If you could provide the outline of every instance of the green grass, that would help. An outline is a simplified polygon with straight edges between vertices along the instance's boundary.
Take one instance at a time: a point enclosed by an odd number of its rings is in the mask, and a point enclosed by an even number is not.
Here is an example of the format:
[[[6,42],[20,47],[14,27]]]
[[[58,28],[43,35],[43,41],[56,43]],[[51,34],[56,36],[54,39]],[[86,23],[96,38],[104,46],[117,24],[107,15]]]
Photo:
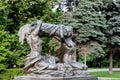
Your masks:
[[[15,75],[16,76],[23,75],[23,71],[20,69],[8,69],[0,73],[0,80],[14,80]]]
[[[109,74],[109,72],[107,71],[103,71],[105,72],[91,72],[91,75],[101,77],[116,78],[120,78],[120,72],[116,72],[118,71],[114,72],[112,73],[114,74]]]

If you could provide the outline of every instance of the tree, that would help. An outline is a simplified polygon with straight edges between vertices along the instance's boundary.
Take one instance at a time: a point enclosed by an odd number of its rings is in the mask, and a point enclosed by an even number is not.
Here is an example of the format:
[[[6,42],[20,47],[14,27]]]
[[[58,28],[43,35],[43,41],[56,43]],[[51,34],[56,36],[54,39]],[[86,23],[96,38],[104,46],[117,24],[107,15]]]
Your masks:
[[[63,19],[63,23],[64,21],[66,25],[72,25],[74,29],[75,35],[76,35],[75,38],[76,43],[78,47],[78,49],[77,49],[80,55],[82,53],[89,55],[88,60],[92,60],[96,58],[101,57],[105,55],[104,47],[105,47],[104,43],[106,42],[107,38],[106,38],[104,33],[107,28],[105,16],[105,14],[101,13],[105,11],[99,11],[103,9],[101,8],[104,8],[104,5],[102,1],[102,0],[97,1],[87,0],[80,0],[78,8],[76,8],[76,11],[72,13],[71,12],[72,16],[73,17],[67,17],[65,14],[65,19]],[[81,50],[84,49],[86,50]]]
[[[54,13],[51,11],[52,5],[50,5],[51,1],[47,0],[15,0],[0,0],[0,35],[0,66],[1,70],[4,66],[4,68],[11,68],[15,65],[14,64],[18,66],[16,67],[20,67],[23,66],[24,60],[26,56],[29,52],[29,50],[28,45],[22,46],[19,43],[17,33],[19,29],[21,26],[26,24],[27,23],[34,21],[38,19],[41,19],[43,21],[53,23],[57,23],[59,22],[58,18],[59,18],[60,13],[59,11],[55,13]],[[43,52],[48,53],[49,51],[45,48],[49,48],[50,47],[46,45],[48,44],[43,43]],[[49,39],[45,39],[44,38],[45,42],[49,42],[51,40]]]
[[[119,36],[120,30],[120,6],[119,8],[120,4],[119,3],[120,1],[116,2],[112,0],[110,0],[106,10],[107,15],[106,16],[108,27],[108,35],[107,33],[108,40],[109,54],[110,55],[109,60],[109,73],[112,74],[113,62],[113,55],[114,55],[119,52],[120,52],[120,47],[119,49],[120,45],[120,34]]]
[[[18,27],[28,22],[35,21],[33,20],[40,19],[46,22],[50,22],[53,23],[58,21],[58,15],[60,15],[59,12],[54,13],[51,11],[52,5],[48,5],[51,3],[49,0],[36,0],[38,1],[34,0],[36,1],[30,0],[21,0],[23,1],[19,0],[1,0],[0,3],[0,10],[1,18],[0,16],[1,20],[1,24],[3,24],[4,21],[5,25],[4,23],[5,27],[5,30],[10,31],[10,33],[14,33],[16,29],[17,30],[20,28]]]

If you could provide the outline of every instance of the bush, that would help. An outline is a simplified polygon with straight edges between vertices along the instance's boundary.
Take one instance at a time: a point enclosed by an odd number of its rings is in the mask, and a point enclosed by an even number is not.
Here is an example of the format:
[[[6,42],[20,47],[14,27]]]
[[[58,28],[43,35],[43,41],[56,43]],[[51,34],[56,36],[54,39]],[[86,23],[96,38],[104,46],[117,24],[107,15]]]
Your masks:
[[[24,75],[24,74],[21,69],[6,69],[4,72],[0,73],[0,80],[14,80],[14,77],[17,76]]]

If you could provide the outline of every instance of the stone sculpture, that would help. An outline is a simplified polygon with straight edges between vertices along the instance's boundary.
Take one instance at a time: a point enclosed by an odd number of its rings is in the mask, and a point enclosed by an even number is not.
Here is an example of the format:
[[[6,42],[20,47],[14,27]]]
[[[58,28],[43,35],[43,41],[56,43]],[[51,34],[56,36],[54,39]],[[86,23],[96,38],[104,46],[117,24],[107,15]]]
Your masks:
[[[31,50],[30,54],[28,54],[26,59],[24,68],[24,72],[30,75],[48,76],[58,77],[74,76],[83,75],[81,76],[86,76],[90,75],[86,72],[83,72],[82,70],[87,68],[87,66],[86,65],[82,63],[76,62],[76,57],[74,56],[76,48],[75,49],[75,44],[72,39],[73,34],[73,30],[71,26],[66,26],[61,24],[57,25],[53,24],[45,23],[40,20],[38,20],[30,24],[27,24],[20,28],[19,33],[18,31],[19,40],[21,44],[25,44],[24,43],[26,40]],[[61,47],[57,57],[49,55],[44,56],[43,57],[41,53],[42,51],[42,43],[43,41],[39,38],[45,36],[56,37],[61,43]]]

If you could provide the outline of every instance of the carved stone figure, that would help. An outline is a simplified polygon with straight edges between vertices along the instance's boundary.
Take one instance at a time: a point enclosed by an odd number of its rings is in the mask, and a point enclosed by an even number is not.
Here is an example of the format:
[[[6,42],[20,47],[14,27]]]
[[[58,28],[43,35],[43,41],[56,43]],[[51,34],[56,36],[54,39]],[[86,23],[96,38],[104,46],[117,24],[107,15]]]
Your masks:
[[[76,51],[75,44],[72,40],[73,30],[71,26],[66,26],[61,24],[57,25],[53,24],[45,23],[40,20],[38,20],[30,24],[27,24],[20,28],[19,33],[18,31],[19,40],[21,44],[24,44],[25,40],[26,40],[29,45],[29,46],[31,50],[30,54],[28,54],[26,60],[24,68],[24,72],[30,74],[32,73],[32,75],[35,74],[43,75],[56,76],[72,76],[80,74],[82,70],[87,68],[87,66],[82,63],[76,62],[76,57],[73,55],[77,54],[74,52]],[[61,49],[60,47],[58,55],[57,57],[49,55],[42,56],[41,51],[42,53],[42,39],[41,41],[40,37],[44,37],[45,36],[56,37],[61,43]],[[89,75],[85,73],[84,76]]]

